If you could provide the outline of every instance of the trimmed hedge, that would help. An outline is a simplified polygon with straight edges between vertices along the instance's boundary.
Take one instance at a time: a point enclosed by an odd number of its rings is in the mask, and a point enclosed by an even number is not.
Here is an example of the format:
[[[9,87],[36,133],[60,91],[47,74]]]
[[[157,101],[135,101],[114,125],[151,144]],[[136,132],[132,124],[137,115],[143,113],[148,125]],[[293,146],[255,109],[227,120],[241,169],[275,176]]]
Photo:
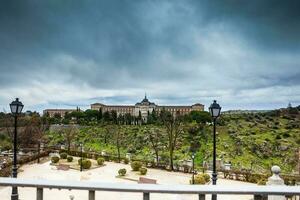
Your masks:
[[[90,168],[92,164],[90,160],[84,160],[83,159],[82,164],[83,169],[90,169]]]
[[[67,159],[68,162],[72,162],[73,161],[73,157],[72,156],[68,156]]]
[[[127,169],[123,168],[118,170],[118,174],[121,176],[125,176],[127,171],[125,170]]]
[[[142,163],[139,161],[134,161],[131,163],[131,167],[133,171],[140,171],[138,170],[142,167]]]
[[[129,159],[128,158],[124,158],[124,164],[128,164],[129,163]]]
[[[99,157],[97,160],[97,164],[101,166],[103,165],[105,160],[103,159],[105,158]]]
[[[60,158],[63,159],[67,159],[68,154],[64,152],[60,154]]]
[[[211,177],[207,174],[197,174],[194,179],[194,184],[201,184],[203,185],[209,182],[210,178]],[[192,185],[192,180],[190,181],[191,183]]]
[[[51,158],[51,162],[54,163],[58,163],[60,159],[58,156],[54,156]]]
[[[141,175],[146,175],[147,173],[147,168],[143,167],[142,166],[139,170]]]

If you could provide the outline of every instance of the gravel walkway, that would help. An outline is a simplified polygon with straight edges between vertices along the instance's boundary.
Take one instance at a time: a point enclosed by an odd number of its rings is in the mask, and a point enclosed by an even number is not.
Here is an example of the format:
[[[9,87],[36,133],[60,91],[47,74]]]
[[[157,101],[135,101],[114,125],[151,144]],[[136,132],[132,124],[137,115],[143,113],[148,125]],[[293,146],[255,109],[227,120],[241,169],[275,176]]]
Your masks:
[[[65,180],[84,181],[113,182],[119,182],[137,184],[135,181],[116,178],[117,172],[120,168],[127,168],[128,177],[138,180],[139,176],[136,172],[131,171],[130,165],[127,165],[118,163],[106,162],[105,166],[95,169],[82,172],[71,169],[67,171],[58,170],[48,162],[40,164],[35,164],[25,165],[21,167],[21,171],[18,175],[18,178],[29,179]],[[188,184],[191,175],[189,174],[174,172],[170,172],[154,169],[148,169],[147,177],[157,180],[158,184]],[[80,191],[74,190],[70,191],[66,190],[56,190],[44,190],[44,200],[70,200],[70,196],[75,196],[74,200],[87,200],[87,191]],[[132,193],[104,192],[96,192],[96,200],[142,200],[142,194]],[[150,200],[157,200],[161,199],[168,200],[196,200],[198,195],[185,195],[163,194],[150,194]],[[19,200],[32,200],[36,198],[35,194],[37,190],[34,188],[19,188]],[[217,200],[248,200],[252,199],[252,196],[245,195],[243,196],[219,195]],[[250,185],[252,184],[238,181],[219,179],[218,181],[218,185]],[[11,189],[9,186],[4,188],[0,188],[0,200],[10,200]],[[206,199],[211,199],[208,195]]]

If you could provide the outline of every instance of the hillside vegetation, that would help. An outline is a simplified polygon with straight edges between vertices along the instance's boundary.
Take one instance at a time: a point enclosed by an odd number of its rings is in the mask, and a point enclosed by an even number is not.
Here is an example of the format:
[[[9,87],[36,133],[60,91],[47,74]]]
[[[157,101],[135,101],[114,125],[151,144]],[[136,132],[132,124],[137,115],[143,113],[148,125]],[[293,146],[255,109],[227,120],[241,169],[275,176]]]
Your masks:
[[[217,154],[219,159],[226,163],[231,162],[233,167],[237,169],[250,169],[255,172],[269,171],[270,167],[275,164],[280,166],[285,173],[291,173],[296,167],[298,160],[297,153],[300,146],[300,123],[299,108],[279,110],[270,112],[255,114],[242,114],[222,115],[218,121],[217,134]],[[159,162],[169,164],[170,160],[170,153],[168,131],[166,127],[163,123],[158,123],[139,125],[120,125],[108,123],[89,123],[89,125],[82,126],[78,129],[72,128],[74,130],[50,131],[48,134],[48,138],[51,145],[61,144],[65,144],[70,148],[83,142],[85,149],[99,152],[104,150],[109,154],[124,157],[126,153],[131,153],[134,158],[144,160],[153,161],[160,157]],[[204,113],[184,118],[180,127],[178,138],[175,142],[174,157],[174,161],[173,165],[175,165],[181,160],[190,159],[192,150],[196,152],[196,166],[201,168],[203,161],[211,162],[212,158],[212,126],[207,120],[208,113]]]

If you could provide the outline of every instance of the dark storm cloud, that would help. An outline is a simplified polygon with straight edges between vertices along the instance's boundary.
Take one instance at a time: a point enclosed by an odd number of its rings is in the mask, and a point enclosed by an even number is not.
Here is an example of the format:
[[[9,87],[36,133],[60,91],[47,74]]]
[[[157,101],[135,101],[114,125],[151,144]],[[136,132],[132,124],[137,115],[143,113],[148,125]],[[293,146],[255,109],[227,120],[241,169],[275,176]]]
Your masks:
[[[299,87],[300,73],[300,11],[299,13],[300,1],[281,1],[277,0],[263,1],[239,1],[235,0],[213,1],[209,0],[193,1],[100,1],[93,0],[79,1],[40,1],[36,0],[20,1],[0,1],[0,70],[0,89],[5,90],[12,88],[24,87],[37,95],[41,93],[42,88],[52,84],[64,86],[85,87],[94,89],[117,90],[147,90],[155,94],[157,99],[162,98],[162,102],[174,102],[176,98],[180,103],[189,97],[191,102],[197,99],[217,96],[225,98],[223,93],[207,94],[210,89],[228,90],[227,95],[238,95],[242,90],[278,87]],[[127,102],[126,94],[119,95],[113,94],[114,99]],[[86,99],[100,98],[101,94],[85,94]],[[299,95],[295,92],[291,92],[291,100],[299,102]],[[174,96],[175,90],[185,92]],[[197,94],[198,90],[203,90],[205,94]],[[29,88],[37,88],[36,91]]]
[[[299,48],[300,20],[299,22],[300,14],[299,9],[300,5],[300,1],[296,0],[289,0],[285,1],[277,0],[267,0],[263,1],[259,0],[249,1],[227,0],[223,1],[214,1],[207,0],[203,1],[196,1],[198,5],[196,8],[199,13],[204,12],[204,20],[208,23],[225,23],[234,27],[237,31],[241,31],[247,37],[251,37],[251,43],[252,42],[261,47],[270,47],[283,48],[287,50],[292,50],[289,48],[296,48],[299,52]]]

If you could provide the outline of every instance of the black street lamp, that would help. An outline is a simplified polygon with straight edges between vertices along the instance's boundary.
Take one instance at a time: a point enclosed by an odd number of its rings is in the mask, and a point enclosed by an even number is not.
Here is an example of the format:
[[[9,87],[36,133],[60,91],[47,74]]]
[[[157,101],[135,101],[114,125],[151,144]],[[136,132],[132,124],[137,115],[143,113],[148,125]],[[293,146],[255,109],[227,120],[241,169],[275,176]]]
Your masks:
[[[217,180],[216,165],[216,120],[220,115],[221,108],[219,104],[218,105],[215,99],[211,105],[210,104],[209,110],[211,115],[213,119],[213,123],[214,127],[213,132],[213,167],[212,180],[212,184],[215,185],[216,185]],[[212,196],[212,200],[216,200],[217,198],[217,197],[214,193]]]
[[[195,174],[194,163],[195,155],[196,154],[192,153],[192,184],[196,183],[195,182],[194,176]]]
[[[83,146],[81,142],[80,144],[81,157],[80,168],[81,173],[83,169],[82,165],[83,159]]]
[[[18,116],[21,112],[24,106],[19,100],[20,99],[16,98],[17,99],[10,104],[11,113],[13,114],[14,118],[14,143],[13,150],[14,148],[13,161],[12,176],[13,178],[17,178],[17,118]],[[12,187],[12,189],[11,200],[18,200],[18,188],[16,187]]]

